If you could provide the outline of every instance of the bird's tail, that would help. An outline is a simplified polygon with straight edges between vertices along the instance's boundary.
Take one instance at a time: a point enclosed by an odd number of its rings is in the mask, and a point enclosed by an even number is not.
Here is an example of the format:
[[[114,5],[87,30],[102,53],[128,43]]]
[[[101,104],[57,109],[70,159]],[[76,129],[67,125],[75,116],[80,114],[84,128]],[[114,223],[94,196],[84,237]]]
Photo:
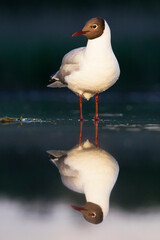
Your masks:
[[[66,151],[52,150],[48,150],[47,152],[49,155],[51,161],[56,165],[57,165],[56,162],[57,161],[64,156],[66,156]]]
[[[48,87],[55,88],[60,88],[65,87],[67,86],[58,80],[56,80],[54,81],[50,84],[46,86]]]
[[[56,72],[56,73],[51,75],[50,78],[49,82],[50,82],[49,86],[48,84],[47,87],[56,88],[66,87],[66,85],[62,82],[61,82],[57,76],[58,72]]]

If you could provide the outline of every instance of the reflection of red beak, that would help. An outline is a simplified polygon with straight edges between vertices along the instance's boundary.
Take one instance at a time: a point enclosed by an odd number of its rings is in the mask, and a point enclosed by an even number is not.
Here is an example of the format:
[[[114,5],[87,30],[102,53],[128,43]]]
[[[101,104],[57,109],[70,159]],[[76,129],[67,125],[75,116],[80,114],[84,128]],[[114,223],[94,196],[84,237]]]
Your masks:
[[[75,206],[71,205],[71,207],[75,210],[80,211],[84,210],[83,211],[87,210],[83,207]]]
[[[82,35],[88,32],[89,31],[81,31],[83,30],[76,32],[72,35],[72,37]]]

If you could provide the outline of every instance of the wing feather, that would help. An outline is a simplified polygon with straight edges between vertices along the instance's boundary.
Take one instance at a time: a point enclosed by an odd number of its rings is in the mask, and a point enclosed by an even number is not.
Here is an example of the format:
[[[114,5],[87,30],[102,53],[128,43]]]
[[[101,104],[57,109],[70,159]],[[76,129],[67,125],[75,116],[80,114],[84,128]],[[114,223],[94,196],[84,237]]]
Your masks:
[[[85,47],[81,47],[73,50],[69,52],[63,57],[62,62],[60,69],[56,73],[51,75],[51,79],[50,81],[54,82],[50,84],[49,83],[48,87],[66,87],[67,83],[65,81],[65,77],[69,75],[74,71],[78,71],[80,66],[80,64],[83,59]]]

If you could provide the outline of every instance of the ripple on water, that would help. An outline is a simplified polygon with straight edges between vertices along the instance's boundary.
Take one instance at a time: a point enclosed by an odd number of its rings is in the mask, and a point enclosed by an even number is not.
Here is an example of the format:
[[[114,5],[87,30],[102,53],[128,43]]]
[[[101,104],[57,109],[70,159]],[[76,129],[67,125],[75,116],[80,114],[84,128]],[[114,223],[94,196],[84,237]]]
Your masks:
[[[126,123],[128,124],[106,124],[103,128],[103,129],[114,130],[118,131],[120,130],[124,130],[134,132],[138,132],[143,130],[152,131],[158,131],[159,133],[160,129],[160,124],[130,124]]]

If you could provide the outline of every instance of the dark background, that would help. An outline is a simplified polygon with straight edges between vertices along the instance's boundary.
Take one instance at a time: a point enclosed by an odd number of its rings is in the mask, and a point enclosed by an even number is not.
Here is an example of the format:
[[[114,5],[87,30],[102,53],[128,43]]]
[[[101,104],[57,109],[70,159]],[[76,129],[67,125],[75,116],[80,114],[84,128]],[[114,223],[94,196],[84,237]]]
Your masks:
[[[121,67],[121,76],[119,81],[112,88],[113,91],[160,91],[160,77],[159,62],[160,50],[159,46],[160,38],[160,28],[158,24],[160,19],[159,11],[160,9],[160,2],[156,0],[126,1],[98,1],[93,0],[79,1],[67,1],[63,0],[59,1],[0,1],[0,44],[1,48],[0,55],[0,82],[1,90],[24,90],[37,89],[46,90],[46,86],[50,75],[58,69],[64,54],[74,48],[85,46],[87,41],[83,36],[75,38],[70,37],[74,32],[80,30],[88,19],[97,16],[105,18],[110,26],[112,33],[112,45]]]

